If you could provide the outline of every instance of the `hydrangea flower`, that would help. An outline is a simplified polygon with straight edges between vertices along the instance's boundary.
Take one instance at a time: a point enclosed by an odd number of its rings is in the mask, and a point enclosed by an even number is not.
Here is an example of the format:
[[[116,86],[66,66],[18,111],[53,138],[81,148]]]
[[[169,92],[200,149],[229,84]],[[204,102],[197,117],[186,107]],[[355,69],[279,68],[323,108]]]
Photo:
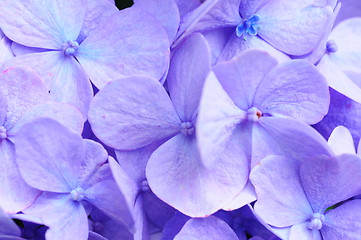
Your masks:
[[[283,58],[281,54],[277,50],[290,55],[304,55],[313,51],[321,39],[332,14],[335,1],[323,2],[325,1],[308,1],[296,0],[291,2],[286,0],[282,1],[229,0],[225,1],[218,1],[199,22],[192,27],[190,31],[197,31],[210,34],[210,39],[219,50],[220,57],[220,61],[229,59],[234,57],[244,50],[251,48],[255,48],[269,51],[276,56]]]
[[[87,216],[93,205],[111,218],[132,230],[133,219],[123,195],[118,189],[112,177],[108,164],[104,164],[109,156],[100,144],[90,140],[83,140],[80,135],[70,130],[54,120],[46,118],[40,118],[25,125],[20,129],[16,138],[16,159],[20,172],[26,183],[43,192],[30,207],[24,210],[25,213],[41,218],[43,223],[50,228],[46,233],[46,239],[88,239],[88,223]]]
[[[88,77],[97,88],[102,88],[106,82],[121,76],[127,76],[135,74],[145,74],[159,79],[165,72],[168,60],[169,44],[165,33],[157,21],[143,12],[136,9],[126,9],[105,19],[101,19],[100,23],[95,30],[90,31],[88,36],[84,39],[78,39],[80,35],[87,9],[87,0],[66,1],[60,0],[50,1],[38,0],[34,2],[18,0],[9,2],[1,1],[0,25],[6,36],[15,42],[28,47],[41,48],[42,52],[31,54],[21,55],[7,63],[7,67],[12,66],[27,66],[33,68],[44,80],[54,100],[73,104],[79,108],[86,117],[88,105],[92,97],[92,89]],[[138,22],[134,26],[133,22]]]
[[[326,47],[326,54],[321,59],[317,65],[317,67],[321,73],[325,76],[330,86],[331,87],[342,94],[360,103],[361,103],[361,58],[361,48],[359,43],[361,40],[361,18],[351,18],[339,23],[332,31],[328,38],[328,41]]]
[[[240,191],[239,186],[246,183],[248,177],[241,173],[248,170],[242,161],[229,161],[232,159],[226,157],[221,160],[220,166],[212,170],[206,169],[201,162],[195,135],[195,127],[198,111],[198,105],[204,80],[210,71],[210,54],[205,38],[196,33],[182,43],[172,58],[167,81],[170,97],[159,82],[147,78],[137,77],[117,80],[109,83],[94,97],[89,114],[89,120],[95,135],[106,144],[118,150],[133,150],[157,143],[160,145],[150,156],[146,169],[146,176],[151,190],[162,200],[182,212],[195,217],[202,217],[210,214],[220,209]],[[234,169],[239,169],[238,173],[232,173],[223,166],[230,166]]]
[[[361,233],[361,200],[345,201],[354,196],[361,193],[361,186],[359,180],[361,176],[361,163],[360,158],[354,155],[344,154],[336,157],[318,156],[316,153],[314,158],[296,160],[279,156],[270,156],[262,160],[251,172],[250,178],[255,187],[258,199],[254,207],[257,214],[260,217],[267,223],[274,227],[281,228],[285,228],[289,230],[288,236],[284,236],[283,239],[313,239],[317,240],[326,239],[357,239]],[[346,201],[338,207],[336,204]]]
[[[0,177],[2,183],[0,187],[0,206],[7,212],[15,213],[22,210],[30,205],[40,193],[36,190],[28,186],[23,180],[18,171],[15,161],[15,152],[14,147],[15,137],[20,127],[38,117],[48,117],[57,119],[65,125],[80,133],[82,131],[84,119],[79,111],[75,107],[65,104],[51,102],[45,86],[41,80],[35,73],[28,69],[13,68],[5,71],[0,74],[0,82],[1,86],[0,91],[0,151],[1,158],[0,165],[1,172]]]
[[[198,142],[202,159],[205,165],[211,167],[217,165],[217,161],[227,156],[232,157],[234,161],[251,161],[251,165],[245,164],[251,168],[263,158],[271,154],[285,154],[294,156],[305,155],[312,155],[316,152],[323,153],[328,153],[324,139],[304,123],[311,124],[320,121],[327,112],[329,103],[329,94],[327,84],[323,76],[318,73],[314,66],[303,60],[294,60],[278,64],[276,60],[265,52],[257,50],[249,50],[240,55],[237,59],[218,64],[213,69],[213,73],[208,76],[203,91],[197,125]],[[307,141],[307,151],[300,152],[299,148],[304,148]]]

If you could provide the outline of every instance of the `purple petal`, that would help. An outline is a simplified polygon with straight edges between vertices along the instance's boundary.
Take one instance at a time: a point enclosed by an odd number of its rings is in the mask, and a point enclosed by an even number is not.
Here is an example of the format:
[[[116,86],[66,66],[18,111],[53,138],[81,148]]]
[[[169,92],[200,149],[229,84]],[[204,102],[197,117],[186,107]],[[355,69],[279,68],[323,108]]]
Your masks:
[[[271,1],[260,9],[257,14],[260,18],[259,25],[260,29],[258,33],[259,35],[274,47],[288,54],[295,55],[303,55],[312,51],[320,41],[326,28],[332,14],[333,10],[330,6],[320,7],[319,6],[305,5],[303,1],[298,1],[290,2],[286,0],[280,1]],[[287,8],[283,7],[287,4]],[[294,45],[296,41],[298,44]]]
[[[85,200],[89,202],[99,209],[108,216],[114,220],[124,225],[128,230],[132,231],[134,225],[134,221],[133,216],[124,196],[120,191],[114,180],[103,181],[98,183],[87,189],[85,193],[86,195]]]
[[[274,116],[280,115],[281,116],[291,117],[309,124],[314,124],[320,121],[328,111],[329,103],[330,100],[328,86],[324,78],[313,65],[303,60],[291,60],[283,63],[274,68],[260,83],[254,96],[253,105],[259,109],[262,113],[268,113]]]
[[[200,153],[205,166],[210,167],[215,164],[217,160],[225,150],[237,126],[245,116],[246,113],[238,108],[233,102],[222,87],[214,74],[212,72],[207,78],[203,91],[201,102],[199,108],[199,117],[198,115],[196,130],[199,146]]]
[[[215,217],[212,216],[207,218],[201,219],[191,219],[185,224],[180,232],[175,236],[174,240],[192,239],[202,240],[206,240],[210,239],[215,240],[225,240],[223,239],[232,240],[238,240],[238,238],[234,231],[223,221]]]
[[[309,126],[295,120],[287,118],[275,117],[261,117],[257,127],[264,133],[259,134],[257,139],[254,134],[253,136],[252,143],[258,142],[260,146],[264,144],[269,146],[265,149],[270,149],[270,153],[283,155],[300,160],[306,160],[318,155],[332,156],[333,154],[326,141],[319,133]],[[252,150],[252,166],[266,156],[262,154],[262,149],[254,146]],[[264,141],[265,138],[270,140]],[[261,154],[256,154],[258,152]]]
[[[207,169],[201,164],[195,138],[192,136],[177,135],[161,145],[151,156],[146,169],[146,173],[150,188],[159,198],[180,211],[190,216],[197,217],[203,217],[213,213],[222,208],[225,204],[233,199],[240,191],[247,181],[248,175],[248,162],[242,158],[235,162],[231,150],[227,152],[212,169]],[[236,140],[231,141],[230,148],[233,149],[240,144],[237,138]]]
[[[107,20],[102,22],[81,44],[76,54],[76,57],[84,68],[95,86],[100,89],[109,81],[124,77],[135,75],[145,75],[158,80],[162,77],[168,67],[169,53],[169,42],[166,32],[159,26],[159,22],[147,15],[144,11],[140,11],[135,8],[128,8],[110,16]]]
[[[2,94],[0,92],[0,125],[1,127],[4,123],[6,119],[7,115],[7,101],[6,97]]]
[[[62,103],[54,102],[48,102],[50,103],[40,104],[35,106],[24,114],[14,127],[8,132],[10,140],[14,140],[10,137],[16,136],[16,132],[24,125],[40,117],[45,118],[50,118],[55,120],[72,130],[80,134],[82,133],[83,129],[84,122],[84,118],[78,109],[71,105]]]
[[[343,204],[335,209],[331,210],[325,214],[325,220],[323,228],[321,230],[322,235],[324,239],[356,239],[360,237],[361,233],[361,200],[353,200]]]
[[[265,52],[257,50],[250,50],[245,52],[238,58],[234,60],[219,64],[214,67],[214,71],[222,86],[236,105],[241,109],[246,110],[252,106],[255,93],[262,81],[277,64],[277,60]]]
[[[259,216],[267,223],[277,227],[285,227],[304,222],[314,213],[304,193],[302,185],[298,175],[299,166],[299,162],[292,159],[279,156],[269,156],[261,161],[252,171],[249,178],[255,187],[258,199],[254,207],[257,214]]]
[[[201,5],[201,0],[175,0],[176,3],[178,7],[181,18],[182,17],[188,13],[192,11]]]
[[[87,239],[88,235],[88,221],[86,213],[81,203],[71,200],[68,194],[63,194],[44,192],[39,197],[32,206],[24,211],[27,215],[28,214],[39,217],[43,220],[44,224],[49,227],[46,233],[46,239],[53,240],[74,239]]]
[[[30,123],[24,125],[19,131],[16,137],[16,160],[23,178],[31,186],[40,190],[55,192],[69,192],[76,188],[77,180],[81,165],[81,161],[84,155],[85,147],[80,135],[76,134],[54,120],[45,118],[40,118]]]
[[[5,139],[0,144],[0,182],[2,183],[0,186],[0,205],[4,211],[11,213],[15,213],[21,211],[32,204],[39,195],[40,193],[39,191],[29,186],[23,179],[19,171],[15,161],[15,151],[13,143]]]
[[[184,121],[191,121],[197,113],[199,103],[204,82],[211,69],[210,56],[210,50],[206,40],[201,34],[194,34],[182,42],[174,53],[171,60],[167,81],[169,93],[173,103],[180,117]]]
[[[316,212],[324,212],[327,208],[347,199],[355,196],[361,192],[361,184],[357,179],[361,179],[361,160],[358,156],[349,154],[343,154],[343,155],[332,157],[321,156],[308,161],[301,165],[300,172],[300,176],[304,190],[315,213]]]
[[[28,69],[15,68],[11,68],[4,71],[0,74],[0,83],[2,87],[0,89],[0,93],[6,98],[7,102],[7,116],[4,125],[7,130],[10,130],[22,116],[23,114],[34,106],[40,103],[43,103],[49,100],[48,93],[45,86],[40,78],[33,72]]]
[[[268,0],[242,0],[240,5],[239,6],[239,11],[241,15],[244,19],[248,19],[249,18],[253,15],[258,12],[260,8],[261,8],[269,2]]]
[[[143,147],[164,138],[170,137],[180,131],[180,121],[166,92],[160,83],[148,78],[142,77],[130,77],[110,82],[95,96],[90,108],[89,115],[89,121],[96,136],[107,145],[119,150],[132,150]]]
[[[28,1],[30,0],[23,1],[21,0],[11,1],[6,0],[1,2],[0,7],[2,10],[0,14],[1,23],[1,27],[5,34],[12,40],[26,46],[53,49],[60,49],[63,43],[70,40],[76,40],[80,31],[83,21],[86,9],[86,0],[68,1],[57,0],[51,1],[44,0]]]
[[[346,153],[352,154],[356,154],[355,148],[352,136],[348,129],[342,126],[337,126],[333,131],[330,136],[328,140],[328,143],[330,147],[336,155],[340,155]]]
[[[6,213],[0,208],[0,235],[21,236],[20,235],[20,230],[18,227]]]
[[[1,51],[0,60],[0,71],[4,70],[3,66],[5,63],[7,61],[14,57],[14,54],[11,48],[12,41],[10,40],[6,37],[0,37],[0,53]]]
[[[157,0],[137,0],[133,6],[138,7],[146,11],[156,18],[162,25],[165,29],[168,35],[169,42],[172,43],[177,33],[179,27],[180,19],[180,14],[178,10],[178,6],[174,0],[161,0],[163,1]]]
[[[255,191],[254,187],[250,181],[247,182],[247,183],[239,194],[230,202],[225,205],[222,209],[223,209],[227,211],[232,211],[242,207],[256,200],[257,200],[256,192]]]
[[[300,223],[292,226],[290,230],[289,239],[290,240],[311,240],[309,239],[316,240],[321,240],[323,239],[319,230],[315,229],[316,230],[310,230],[308,227],[308,223],[310,222],[303,222],[305,223]]]
[[[6,66],[23,66],[32,68],[41,78],[47,86],[47,89],[52,100],[71,104],[75,106],[86,116],[91,98],[92,98],[93,94],[91,85],[86,74],[74,57],[65,56],[63,52],[57,51],[51,51],[49,52],[38,53],[19,56],[6,63]]]

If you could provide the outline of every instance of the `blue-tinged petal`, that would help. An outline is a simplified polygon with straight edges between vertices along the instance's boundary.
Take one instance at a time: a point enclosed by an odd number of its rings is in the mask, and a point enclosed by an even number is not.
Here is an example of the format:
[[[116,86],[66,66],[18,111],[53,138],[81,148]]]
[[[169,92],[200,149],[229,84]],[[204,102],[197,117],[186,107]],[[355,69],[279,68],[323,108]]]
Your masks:
[[[201,5],[201,0],[175,0],[176,3],[178,7],[179,13],[181,18]]]
[[[241,2],[239,6],[239,11],[242,18],[247,19],[259,11],[259,9],[269,2],[269,0],[241,0]]]
[[[21,0],[11,1],[5,0],[0,3],[1,12],[0,17],[1,22],[0,26],[4,33],[12,40],[25,46],[52,49],[61,49],[63,43],[70,40],[75,40],[78,36],[83,23],[84,16],[86,11],[86,0],[67,1],[59,0],[50,1],[46,0]]]
[[[21,236],[20,235],[20,230],[17,226],[7,214],[0,208],[0,235]]]
[[[177,45],[182,41],[184,37],[193,32],[201,31],[214,30],[214,29],[232,26],[237,26],[241,18],[238,11],[238,7],[241,0],[225,0],[221,1],[217,0],[208,0],[203,3],[197,8],[182,18],[178,32],[177,39],[173,45],[174,48]]]
[[[46,118],[40,118],[23,126],[18,132],[16,138],[16,160],[23,178],[31,186],[40,190],[55,192],[69,192],[76,188],[78,176],[81,168],[81,164],[85,151],[85,147],[80,135],[70,130],[54,120]]]
[[[242,154],[240,139],[239,134],[234,134],[232,141],[230,141],[229,148],[218,161],[216,165],[211,169],[207,169],[202,165],[194,136],[186,136],[179,134],[170,139],[158,148],[150,157],[146,170],[146,174],[149,185],[152,191],[162,200],[185,214],[194,217],[205,217],[215,212],[220,209],[237,195],[246,183],[248,178],[248,163],[246,159]]]
[[[92,88],[87,75],[76,60],[72,57],[66,56],[63,52],[55,51],[51,51],[49,52],[38,53],[32,54],[22,55],[12,59],[13,60],[7,62],[6,67],[11,67],[15,66],[24,67],[28,67],[34,70],[41,78],[47,86],[48,93],[52,100],[60,102],[72,104],[80,110],[85,117],[87,115],[89,104],[93,94]]]
[[[325,156],[315,157],[309,161],[304,162],[301,166],[300,171],[300,177],[305,192],[311,205],[315,212],[324,212],[327,208],[357,195],[361,193],[361,185],[359,180],[361,177],[361,160],[357,155],[349,154],[345,154],[335,157],[327,157]]]
[[[301,223],[293,225],[290,229],[289,240],[321,240],[323,239],[319,230],[315,229],[314,230],[310,230],[308,227],[308,222],[303,222],[305,223]]]
[[[356,154],[355,147],[352,136],[349,130],[346,128],[342,126],[337,126],[332,132],[328,140],[328,143],[330,147],[336,155],[340,155],[346,153],[352,154]]]
[[[31,207],[23,211],[27,214],[39,217],[43,220],[44,224],[49,227],[45,235],[46,239],[53,240],[76,239],[87,239],[88,235],[88,219],[85,210],[81,203],[72,200],[68,194],[61,194],[57,193],[43,192]]]
[[[111,16],[113,14],[118,12],[119,11],[115,5],[114,2],[112,3],[108,0],[87,0],[87,8],[82,27],[80,35],[77,40],[81,40],[78,42],[81,42],[93,31],[103,22],[101,21],[106,21],[107,17]],[[81,38],[83,39],[78,39]]]
[[[270,140],[266,142],[271,154],[273,148],[276,149],[274,154],[279,154],[300,160],[306,160],[318,155],[322,155],[331,156],[333,153],[327,144],[326,140],[315,130],[311,127],[298,121],[289,118],[273,117],[261,117],[258,122],[259,124],[258,128],[262,129],[263,134],[259,134],[257,140],[253,134],[252,142],[258,141],[259,142],[263,142],[265,138]],[[252,163],[255,164],[265,156],[255,154],[255,152],[263,150],[253,147],[252,151]],[[256,159],[256,156],[260,157]]]
[[[15,42],[12,42],[11,45],[11,49],[14,55],[17,56],[26,54],[35,53],[44,52],[49,51],[46,49],[30,47],[25,46]]]
[[[32,71],[28,69],[16,68],[10,68],[0,73],[0,86],[1,84],[0,93],[7,99],[7,114],[6,119],[3,125],[7,130],[10,130],[22,116],[23,114],[34,106],[38,104],[46,102],[50,99],[47,92],[46,87],[40,78]]]
[[[346,19],[356,17],[360,17],[361,9],[361,2],[357,0],[350,0],[345,4],[344,4],[345,2],[342,3],[342,7],[337,18],[335,22],[335,25],[339,25],[338,24]]]
[[[353,200],[348,202],[347,202],[336,208],[331,210],[325,214],[325,219],[323,228],[321,230],[322,235],[324,239],[340,239],[351,240],[359,238],[361,235],[361,200]]]
[[[246,117],[246,113],[237,107],[222,87],[213,72],[208,75],[203,91],[199,109],[199,114],[196,127],[197,139],[202,160],[202,162],[206,167],[210,167],[216,164],[218,160],[222,155],[230,141],[238,124]]]
[[[86,71],[94,85],[99,89],[103,88],[107,82],[123,77],[135,75],[145,75],[158,80],[162,77],[168,67],[169,55],[169,42],[165,30],[161,27],[159,22],[142,10],[135,8],[128,8],[110,16],[107,20],[105,20],[81,43],[75,56]]]
[[[238,240],[237,236],[230,226],[223,221],[211,215],[210,217],[202,219],[196,219],[198,218],[191,219],[185,224],[179,233],[175,236],[174,240],[206,240],[210,239],[215,240],[221,240],[225,239],[230,240]]]
[[[0,207],[2,207],[4,211],[11,213],[15,213],[21,211],[31,205],[39,195],[41,192],[29,186],[23,179],[19,171],[15,161],[15,151],[13,143],[12,143],[6,139],[0,143],[0,182],[2,183],[0,186]]]
[[[299,161],[279,156],[269,156],[262,160],[252,171],[249,178],[255,187],[258,199],[254,207],[257,215],[267,223],[273,226],[280,227],[285,227],[304,222],[311,216],[313,212],[305,194],[298,174],[299,166]]]
[[[257,13],[260,18],[259,24],[260,29],[257,34],[274,47],[285,53],[293,55],[304,55],[314,50],[321,39],[331,17],[334,9],[329,6],[316,6],[309,4],[307,4],[303,1],[294,1],[290,2],[286,0],[280,1],[270,1],[261,8]]]
[[[278,62],[283,62],[281,61],[289,60],[289,57],[284,54],[276,49],[261,38],[257,36],[247,37],[245,41],[243,38],[236,35],[236,31],[232,30],[233,31],[228,33],[228,40],[225,44],[218,58],[218,62],[225,61],[238,57],[242,52],[248,49],[259,49],[268,52],[272,57],[276,58]]]
[[[1,92],[0,94],[0,125],[1,127],[4,123],[7,116],[7,100],[3,94]]]
[[[293,60],[282,63],[270,71],[260,83],[254,96],[253,106],[258,108],[263,114],[267,113],[273,116],[281,116],[293,118],[308,124],[314,124],[320,121],[328,111],[330,99],[328,86],[325,79],[317,70],[313,65],[306,61],[302,60]]]
[[[266,52],[257,50],[250,50],[244,52],[237,58],[233,60],[218,64],[214,68],[214,72],[222,86],[236,105],[241,109],[246,110],[252,106],[254,96],[262,80],[269,74],[271,70],[277,66],[277,60]]]
[[[0,53],[1,51],[0,60],[0,71],[2,71],[4,70],[3,67],[6,61],[7,61],[14,57],[14,54],[11,48],[12,41],[10,40],[6,37],[1,38],[0,36]]]
[[[197,115],[199,102],[201,97],[201,94],[205,80],[211,70],[210,55],[210,49],[205,38],[200,34],[192,34],[180,44],[174,53],[171,60],[167,80],[167,84],[170,96],[180,118],[184,121],[191,121]]]
[[[89,121],[96,136],[104,143],[118,150],[132,150],[143,147],[159,140],[173,136],[180,131],[180,126],[181,122],[166,91],[160,83],[149,78],[143,77],[130,77],[113,81],[106,85],[94,98],[91,104],[89,115]]]
[[[254,187],[250,181],[247,182],[247,183],[239,194],[222,208],[223,209],[227,211],[232,211],[240,208],[256,200],[257,200],[256,192],[255,191]]]
[[[25,113],[15,125],[8,132],[8,138],[13,142],[17,131],[24,125],[40,117],[45,118],[50,118],[55,120],[72,130],[80,134],[82,133],[83,129],[84,122],[84,118],[78,109],[73,106],[69,104],[60,103],[56,102],[47,102],[49,103],[39,104],[35,106]]]
[[[332,55],[324,55],[324,56],[317,65],[317,70],[324,75],[330,87],[338,92],[359,103],[361,103],[361,90],[360,86],[356,83],[344,72],[342,70],[339,66],[332,61]],[[361,74],[360,75],[361,78]]]
[[[172,43],[177,33],[179,27],[180,19],[180,15],[177,4],[174,0],[137,0],[133,6],[134,7],[140,8],[148,12],[160,22],[165,29],[169,38],[169,42]]]
[[[119,189],[117,185],[114,180],[106,180],[98,183],[85,190],[85,200],[89,202],[100,210],[115,221],[119,222],[132,232],[134,232],[134,222],[133,215],[124,195]]]

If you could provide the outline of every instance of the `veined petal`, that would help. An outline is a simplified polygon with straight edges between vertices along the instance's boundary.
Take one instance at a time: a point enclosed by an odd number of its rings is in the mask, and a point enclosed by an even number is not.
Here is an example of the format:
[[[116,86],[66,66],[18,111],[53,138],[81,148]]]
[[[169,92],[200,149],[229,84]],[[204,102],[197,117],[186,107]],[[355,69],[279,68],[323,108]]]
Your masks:
[[[50,49],[60,49],[63,43],[70,40],[75,40],[78,36],[83,23],[83,21],[86,9],[86,0],[67,1],[59,0],[50,1],[46,0],[17,0],[13,1],[5,0],[0,3],[1,12],[0,15],[1,22],[0,26],[8,38],[16,42],[26,46]]]
[[[64,55],[64,53],[59,51],[49,51],[47,52],[22,55],[14,58],[5,65],[9,67],[17,66],[22,67],[28,67],[34,70],[41,78],[47,86],[48,93],[52,100],[60,102],[72,104],[80,110],[85,117],[87,115],[89,104],[93,94],[92,88],[90,83],[88,77],[75,58]]]
[[[172,57],[168,74],[167,81],[169,93],[173,103],[180,117],[184,121],[191,121],[193,117],[197,114],[201,94],[205,80],[211,70],[210,55],[210,49],[205,38],[200,33],[191,35],[180,44]]]
[[[325,79],[317,70],[313,65],[306,61],[302,60],[293,60],[282,63],[270,71],[260,83],[255,93],[252,106],[256,107],[263,113],[268,113],[274,116],[281,115],[281,116],[290,117],[309,124],[314,124],[320,121],[326,114],[328,112],[330,97],[327,83]]]
[[[252,171],[249,178],[255,187],[258,199],[254,207],[257,214],[259,216],[267,223],[277,227],[285,227],[301,223],[307,220],[313,213],[312,209],[303,190],[303,187],[299,178],[298,172],[299,168],[299,161],[279,156],[269,156],[262,160]]]
[[[300,168],[300,176],[303,187],[311,205],[315,212],[324,212],[329,207],[355,196],[361,192],[361,184],[357,179],[361,179],[361,159],[357,155],[349,154],[344,154],[339,156],[333,157],[319,156],[303,163]]]
[[[186,136],[179,134],[170,139],[158,148],[150,157],[146,170],[146,174],[150,188],[159,198],[185,214],[194,217],[205,217],[215,212],[220,209],[237,195],[246,183],[248,178],[248,164],[247,159],[243,156],[235,162],[234,155],[240,156],[236,151],[227,151],[212,169],[207,169],[202,165],[194,136]],[[234,149],[241,146],[239,139],[234,139],[230,145],[230,149]],[[235,134],[235,138],[239,136]]]
[[[1,84],[0,93],[7,99],[7,116],[4,125],[7,130],[10,130],[22,116],[26,111],[30,109],[34,106],[38,104],[46,102],[50,99],[47,92],[46,87],[40,78],[32,71],[28,69],[20,68],[11,68],[4,71],[0,74],[0,86]]]
[[[81,159],[83,158],[85,149],[81,136],[73,132],[54,120],[46,118],[40,118],[25,125],[18,131],[16,138],[16,161],[23,178],[29,185],[40,190],[47,191],[68,193],[77,187],[77,179],[81,165]]]
[[[308,227],[308,221],[306,222],[293,225],[290,229],[289,240],[322,240],[321,232],[318,230],[317,229],[311,230]]]
[[[199,108],[199,115],[197,121],[196,131],[197,135],[197,140],[199,144],[199,149],[203,163],[206,167],[210,167],[216,164],[219,158],[225,150],[237,126],[245,117],[246,113],[237,107],[230,98],[220,84],[213,72],[211,72],[208,76],[203,89],[202,97]]]
[[[160,83],[149,78],[135,76],[116,80],[109,83],[95,96],[90,108],[89,115],[89,120],[93,130],[97,137],[106,144],[118,150],[132,150],[143,147],[161,139],[170,137],[180,131],[180,126],[181,122],[166,92]]]
[[[6,212],[11,213],[16,213],[30,206],[40,194],[41,192],[29,186],[23,179],[16,164],[15,157],[15,151],[14,144],[6,139],[0,143],[0,183],[1,181],[0,190],[0,205],[2,209]]]
[[[285,53],[292,55],[303,55],[308,53],[315,49],[322,38],[324,30],[327,29],[328,22],[332,16],[333,9],[329,6],[322,7],[320,6],[304,5],[302,1],[295,1],[291,3],[288,1],[283,0],[281,1],[269,1],[269,3],[263,6],[257,13],[261,19],[258,24],[260,28],[258,32],[259,35],[274,47]],[[287,8],[283,7],[287,4]]]
[[[144,75],[159,80],[167,70],[169,58],[169,43],[167,35],[165,31],[160,25],[160,23],[145,12],[135,8],[128,8],[110,16],[107,20],[102,22],[80,45],[78,50],[75,56],[86,71],[94,85],[99,89],[103,88],[106,83],[121,77],[126,77],[134,75]]]

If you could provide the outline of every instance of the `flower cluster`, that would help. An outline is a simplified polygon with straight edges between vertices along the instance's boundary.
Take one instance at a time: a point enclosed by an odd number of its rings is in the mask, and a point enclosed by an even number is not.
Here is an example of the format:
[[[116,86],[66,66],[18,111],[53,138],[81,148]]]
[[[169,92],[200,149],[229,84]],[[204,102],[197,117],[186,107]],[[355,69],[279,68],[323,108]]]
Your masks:
[[[361,6],[359,0],[342,2],[333,0],[135,0],[131,7],[119,10],[112,0],[0,0],[0,239],[69,240],[228,240],[263,239],[318,240],[361,239],[361,146],[358,142],[361,136]]]

